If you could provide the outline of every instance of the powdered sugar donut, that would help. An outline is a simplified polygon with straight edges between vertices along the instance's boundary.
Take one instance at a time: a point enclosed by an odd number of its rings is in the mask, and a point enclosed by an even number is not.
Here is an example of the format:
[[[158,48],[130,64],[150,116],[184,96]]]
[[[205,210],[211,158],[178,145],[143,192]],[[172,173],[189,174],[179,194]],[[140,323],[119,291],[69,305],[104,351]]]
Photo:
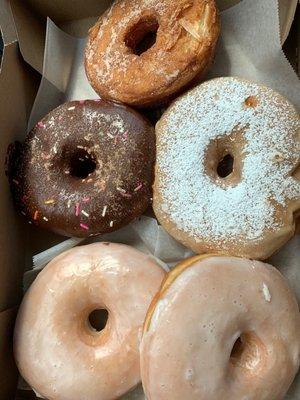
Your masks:
[[[300,316],[296,300],[285,280],[275,268],[261,262],[231,257],[198,256],[185,261],[169,274],[149,310],[145,324],[141,347],[141,370],[143,385],[148,400],[282,400],[299,368],[300,356]]]
[[[136,386],[140,382],[139,343],[143,323],[147,309],[165,274],[162,268],[150,257],[128,246],[109,243],[97,243],[72,249],[55,258],[38,276],[26,294],[19,311],[14,334],[14,349],[16,362],[23,377],[39,394],[48,399],[57,400],[110,400],[118,398]],[[105,327],[99,332],[92,328],[91,320],[94,310],[106,310],[108,317]]]
[[[257,84],[234,78],[221,78],[206,82],[175,101],[163,116],[156,127],[157,141],[157,154],[156,175],[154,187],[154,210],[158,219],[168,232],[178,240],[196,252],[213,252],[244,256],[257,259],[265,259],[286,242],[294,234],[296,213],[300,208],[300,181],[295,172],[300,160],[300,123],[299,116],[294,107],[282,96],[270,89]]]

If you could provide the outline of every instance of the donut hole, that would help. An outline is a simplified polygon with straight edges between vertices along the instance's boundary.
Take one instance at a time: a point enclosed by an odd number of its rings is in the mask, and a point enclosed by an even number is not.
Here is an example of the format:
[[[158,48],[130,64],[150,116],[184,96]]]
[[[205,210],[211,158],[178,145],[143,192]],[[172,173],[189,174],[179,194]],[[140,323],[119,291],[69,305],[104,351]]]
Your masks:
[[[153,17],[144,17],[128,31],[125,37],[125,43],[127,47],[131,50],[134,55],[140,56],[155,45],[157,38],[157,33],[159,26],[157,18]]]
[[[234,158],[231,154],[226,154],[219,162],[217,166],[217,173],[220,178],[225,178],[231,174],[233,172]]]
[[[69,161],[69,170],[70,176],[71,176],[75,178],[85,179],[86,178],[95,171],[97,164],[96,165],[96,160],[93,154],[91,154],[87,151],[84,149],[78,149],[72,154],[71,155]]]
[[[94,309],[88,316],[88,321],[90,329],[97,332],[101,332],[105,327],[107,323],[109,315],[108,311],[105,309]]]
[[[259,337],[253,332],[244,333],[238,337],[233,346],[230,355],[230,363],[232,368],[236,371],[253,374],[257,374],[261,368],[265,360],[267,355],[265,346]]]

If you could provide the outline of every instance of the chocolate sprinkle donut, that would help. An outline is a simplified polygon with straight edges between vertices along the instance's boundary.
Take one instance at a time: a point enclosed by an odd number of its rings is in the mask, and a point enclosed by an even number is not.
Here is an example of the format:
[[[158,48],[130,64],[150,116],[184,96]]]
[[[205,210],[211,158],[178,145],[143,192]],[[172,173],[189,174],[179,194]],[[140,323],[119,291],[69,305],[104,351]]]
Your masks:
[[[15,202],[23,214],[36,225],[66,236],[87,237],[113,231],[125,225],[143,213],[150,203],[154,175],[153,173],[155,157],[155,136],[153,126],[135,111],[125,106],[101,100],[70,101],[55,109],[42,119],[28,135],[21,150],[19,161],[9,177]]]

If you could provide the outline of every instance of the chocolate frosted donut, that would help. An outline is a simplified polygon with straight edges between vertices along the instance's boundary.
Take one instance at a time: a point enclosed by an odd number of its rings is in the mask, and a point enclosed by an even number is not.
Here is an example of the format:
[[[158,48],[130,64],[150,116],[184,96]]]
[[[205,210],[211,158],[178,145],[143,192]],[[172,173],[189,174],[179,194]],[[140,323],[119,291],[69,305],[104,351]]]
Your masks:
[[[153,128],[143,117],[130,108],[101,100],[89,100],[68,102],[53,110],[39,122],[29,134],[22,147],[17,165],[10,174],[11,185],[15,201],[23,214],[27,216],[36,225],[66,236],[86,237],[113,231],[125,225],[144,212],[150,203],[153,178],[153,168],[155,157],[155,137]]]

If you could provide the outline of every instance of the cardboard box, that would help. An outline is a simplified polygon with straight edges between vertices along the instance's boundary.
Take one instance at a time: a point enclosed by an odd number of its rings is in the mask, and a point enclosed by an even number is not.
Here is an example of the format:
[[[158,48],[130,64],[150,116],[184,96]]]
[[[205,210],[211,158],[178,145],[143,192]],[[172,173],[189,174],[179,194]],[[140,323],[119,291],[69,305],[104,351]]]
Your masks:
[[[111,0],[85,0],[84,4],[78,0],[10,0],[0,0],[0,25],[3,37],[4,48],[0,74],[0,158],[1,162],[0,175],[1,190],[0,195],[0,247],[1,255],[0,278],[0,400],[14,399],[15,395],[18,374],[13,361],[12,350],[12,343],[13,325],[17,308],[22,296],[22,279],[26,257],[30,259],[31,254],[26,253],[26,244],[28,240],[37,244],[36,253],[42,250],[49,245],[49,240],[54,243],[62,239],[24,225],[14,210],[7,181],[4,172],[4,166],[7,148],[10,143],[24,137],[31,108],[37,92],[42,71],[46,19],[47,15],[59,26],[67,32],[76,36],[85,36],[89,28],[105,8],[109,6]],[[293,20],[298,0],[280,0],[280,14],[282,43],[286,40]],[[288,55],[296,67],[296,40],[300,41],[298,32],[293,32],[293,37],[289,38]],[[238,2],[240,0],[219,0],[220,9],[223,9]],[[18,392],[17,399],[35,398],[33,392]]]

